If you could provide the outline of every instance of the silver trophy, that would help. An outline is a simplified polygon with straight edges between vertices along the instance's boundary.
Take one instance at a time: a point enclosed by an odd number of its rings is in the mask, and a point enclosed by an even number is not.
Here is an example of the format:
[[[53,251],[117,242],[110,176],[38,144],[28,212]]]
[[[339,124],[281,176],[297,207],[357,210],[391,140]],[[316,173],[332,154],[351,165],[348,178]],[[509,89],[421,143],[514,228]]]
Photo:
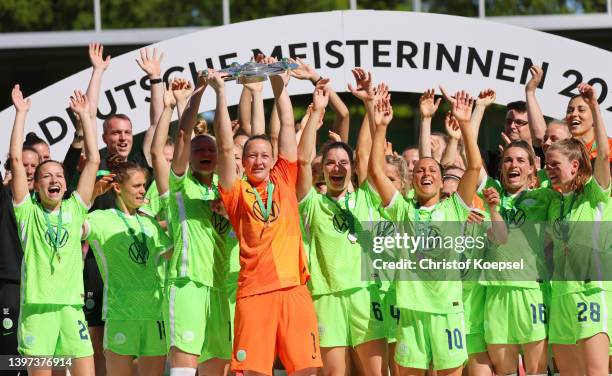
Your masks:
[[[227,81],[234,80],[241,84],[265,81],[271,76],[281,74],[288,70],[294,69],[298,67],[298,64],[291,62],[286,58],[283,58],[282,60],[272,64],[265,64],[253,62],[249,62],[244,64],[234,63],[228,68],[219,71],[229,74],[223,79]]]

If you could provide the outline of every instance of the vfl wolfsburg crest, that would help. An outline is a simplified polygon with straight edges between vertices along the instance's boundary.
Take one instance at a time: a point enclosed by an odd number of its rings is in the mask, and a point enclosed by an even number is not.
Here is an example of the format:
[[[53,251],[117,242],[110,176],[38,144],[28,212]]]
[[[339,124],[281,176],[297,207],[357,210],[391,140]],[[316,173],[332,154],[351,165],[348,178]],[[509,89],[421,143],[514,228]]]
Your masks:
[[[45,233],[45,241],[52,247],[62,248],[66,244],[69,237],[68,231],[64,227],[60,227],[58,235],[58,228],[48,228]]]
[[[130,259],[134,262],[138,264],[146,264],[149,256],[149,252],[146,246],[144,246],[138,242],[133,242],[129,248],[129,253]]]

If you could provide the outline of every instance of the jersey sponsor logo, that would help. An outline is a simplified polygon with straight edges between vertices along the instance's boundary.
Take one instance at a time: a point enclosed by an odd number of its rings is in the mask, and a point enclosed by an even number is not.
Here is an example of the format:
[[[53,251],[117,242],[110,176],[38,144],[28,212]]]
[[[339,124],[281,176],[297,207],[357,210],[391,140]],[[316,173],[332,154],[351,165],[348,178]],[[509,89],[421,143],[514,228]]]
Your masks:
[[[134,262],[138,264],[146,264],[149,254],[148,250],[145,246],[144,248],[136,242],[134,242],[130,245],[129,249],[129,253],[130,259]]]
[[[217,233],[221,234],[225,234],[228,231],[230,222],[224,217],[215,212],[213,212],[211,219],[211,221]]]
[[[519,207],[514,210],[510,210],[502,212],[502,216],[507,225],[511,228],[519,228],[525,223],[526,219],[526,213],[523,209]]]
[[[348,216],[345,212],[341,212],[343,213],[335,213],[332,221],[335,230],[340,233],[344,233],[348,231],[350,227],[350,224]]]
[[[62,248],[67,243],[69,236],[68,231],[62,226],[59,231],[59,236],[57,233],[57,229],[53,228],[47,229],[45,233],[45,239],[48,244],[52,247],[56,246],[55,245],[52,239],[58,239],[57,248]]]
[[[114,342],[119,345],[123,344],[125,343],[127,338],[126,338],[125,334],[118,332],[120,333],[116,333],[114,337]]]
[[[391,236],[395,233],[396,229],[394,223],[390,221],[380,221],[374,226],[374,230],[375,236],[382,237]]]

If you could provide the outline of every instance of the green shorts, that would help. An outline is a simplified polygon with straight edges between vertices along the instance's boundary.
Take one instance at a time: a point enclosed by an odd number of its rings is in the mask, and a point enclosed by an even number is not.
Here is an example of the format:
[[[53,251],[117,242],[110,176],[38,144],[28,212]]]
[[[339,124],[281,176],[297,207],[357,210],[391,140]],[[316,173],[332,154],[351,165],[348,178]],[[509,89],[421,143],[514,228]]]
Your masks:
[[[456,368],[464,364],[468,357],[466,345],[463,313],[437,314],[411,310],[401,309],[395,356],[396,362],[402,367],[422,369],[429,369],[429,365],[433,362],[433,369],[439,370]]]
[[[372,286],[368,288],[360,288],[326,295],[314,296],[313,300],[318,322],[320,347],[356,346],[369,341],[385,338],[385,330],[383,309],[384,309],[377,286]]]
[[[464,314],[466,329],[466,334],[476,333],[480,334],[484,333],[484,312],[486,288],[485,286],[477,283],[477,282],[468,281],[463,283],[463,298]],[[468,343],[468,353],[469,351],[469,341]]]
[[[472,333],[466,335],[467,350],[468,356],[472,356],[472,355],[480,353],[487,352],[487,348],[484,333]]]
[[[599,333],[607,333],[609,336],[610,319],[608,310],[610,303],[609,292],[597,289],[584,292],[572,293],[559,296],[553,296],[551,306],[551,311],[549,329],[549,342],[553,344],[576,344],[579,340],[589,338]]]
[[[168,282],[164,301],[164,318],[166,333],[166,340],[168,348],[175,347],[187,353],[198,355],[201,362],[214,358],[230,359],[232,350],[231,333],[231,328],[228,299],[224,289],[217,289],[190,282]]]
[[[390,287],[388,291],[379,291],[382,298],[384,310],[383,311],[383,316],[387,341],[389,343],[395,343],[397,339],[397,330],[400,318],[400,309],[396,305],[396,291],[395,287]]]
[[[18,350],[22,355],[33,356],[66,356],[78,358],[93,356],[93,350],[83,310],[81,306],[52,305],[44,304],[22,304],[18,330]]]
[[[159,356],[166,355],[167,351],[164,325],[163,321],[147,320],[120,320],[108,319],[105,324],[104,331],[104,339],[103,343],[104,349],[120,355],[143,356]]]
[[[538,288],[525,288],[506,286],[487,286],[485,304],[485,340],[487,344],[523,344],[543,340],[547,337],[547,330],[548,308],[545,303],[543,291]]]

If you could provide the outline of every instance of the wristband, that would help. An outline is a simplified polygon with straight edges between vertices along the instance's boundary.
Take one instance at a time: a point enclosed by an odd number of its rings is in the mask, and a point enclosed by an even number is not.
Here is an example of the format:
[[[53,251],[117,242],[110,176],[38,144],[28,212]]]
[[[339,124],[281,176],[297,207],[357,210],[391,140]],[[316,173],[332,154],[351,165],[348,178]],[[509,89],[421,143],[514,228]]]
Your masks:
[[[150,84],[152,85],[162,83],[162,78],[157,78],[153,79],[150,79]]]
[[[319,83],[318,82],[322,80],[323,78],[321,75],[317,80],[313,81],[311,81],[314,87],[315,86]]]

